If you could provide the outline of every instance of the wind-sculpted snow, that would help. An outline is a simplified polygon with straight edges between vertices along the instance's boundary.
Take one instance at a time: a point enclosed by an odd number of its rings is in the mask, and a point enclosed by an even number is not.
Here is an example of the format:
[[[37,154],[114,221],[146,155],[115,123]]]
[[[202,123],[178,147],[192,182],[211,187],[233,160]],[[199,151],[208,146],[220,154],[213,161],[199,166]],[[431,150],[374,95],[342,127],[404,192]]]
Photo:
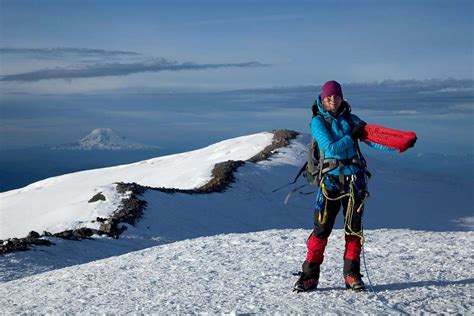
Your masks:
[[[307,230],[271,230],[255,233],[220,235],[181,241],[82,265],[70,267],[0,284],[0,313],[38,313],[69,314],[99,313],[128,314],[132,313],[187,314],[203,313],[312,314],[429,314],[470,314],[473,308],[472,292],[474,281],[472,277],[472,232],[427,232],[404,230],[376,230],[367,232],[366,257],[372,282],[379,296],[372,293],[353,293],[345,290],[342,279],[343,232],[337,229],[330,238],[318,290],[308,293],[293,294],[290,289],[297,278],[291,274],[299,269],[306,247]]]

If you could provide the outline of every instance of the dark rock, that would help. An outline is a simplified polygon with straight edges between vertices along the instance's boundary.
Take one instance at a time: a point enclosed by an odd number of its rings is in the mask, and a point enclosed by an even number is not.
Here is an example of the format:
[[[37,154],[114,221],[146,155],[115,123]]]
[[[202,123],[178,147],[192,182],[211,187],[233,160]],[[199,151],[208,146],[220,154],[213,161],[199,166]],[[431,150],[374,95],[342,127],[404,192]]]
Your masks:
[[[146,190],[146,188],[136,183],[125,183],[119,182],[121,183],[115,183],[117,184],[116,188],[117,192],[121,194],[125,194],[127,192],[132,192],[132,194],[138,195],[142,195]]]
[[[212,171],[212,179],[208,183],[203,186],[196,189],[196,193],[204,194],[209,193],[220,192],[224,192],[229,185],[235,181],[234,172],[241,166],[246,163],[243,161],[235,161],[229,160],[229,161],[218,163],[215,165]]]
[[[91,239],[93,238],[89,238],[95,233],[95,230],[88,228],[83,227],[85,228],[81,228],[74,230],[69,230],[54,234],[55,237],[71,240]]]
[[[98,231],[99,231],[100,234],[105,234],[107,235],[111,233],[112,229],[112,224],[108,223],[103,223],[105,224],[101,224]]]
[[[102,192],[100,192],[96,194],[88,201],[88,203],[92,203],[100,200],[105,201],[106,199],[104,195],[103,196]]]
[[[60,238],[71,240],[77,240],[78,238],[74,236],[74,234],[72,230],[65,230],[67,231],[60,232],[53,235],[54,236]]]
[[[30,245],[43,245],[48,246],[52,244],[49,240],[42,239],[33,237],[37,235],[31,233],[25,238],[12,238],[0,243],[0,254],[3,254],[16,251],[24,251],[28,250]]]
[[[81,228],[73,231],[74,236],[75,236],[80,239],[90,239],[90,238],[94,233],[94,231],[92,229],[88,228]]]
[[[30,239],[31,238],[40,238],[40,234],[35,231],[31,231],[26,238]]]
[[[22,243],[20,240],[16,239],[10,239],[1,245],[0,246],[0,253],[3,254],[10,252],[17,251],[24,251],[28,250],[26,243]]]
[[[109,236],[117,239],[120,234],[124,231],[126,230],[126,226],[120,225],[120,223],[119,219],[115,218],[111,218],[109,221],[101,225],[99,229],[98,233],[107,235]]]
[[[119,208],[115,211],[112,217],[120,222],[124,222],[135,226],[136,221],[143,215],[143,211],[146,207],[148,203],[138,198],[148,189],[135,183],[118,183],[116,188],[119,193],[124,194],[128,192],[129,196],[121,201]],[[124,229],[119,228],[116,224],[118,231],[123,231]]]
[[[32,245],[41,245],[48,246],[52,244],[49,240],[44,239],[40,239],[40,234],[34,231],[31,231],[26,238],[20,239],[21,244],[22,243],[25,243],[27,246]]]
[[[267,160],[272,154],[276,153],[277,149],[288,146],[290,141],[295,138],[300,134],[294,131],[288,130],[277,130],[273,132],[274,136],[271,145],[267,146],[266,148],[256,155],[248,160],[250,162],[255,163],[260,161]]]
[[[52,233],[45,231],[43,231],[43,236],[52,236]]]
[[[114,217],[120,219],[120,221],[133,225],[135,225],[136,221],[143,215],[143,211],[147,205],[146,201],[141,200],[135,197],[137,196],[133,196],[128,199],[123,199],[119,208],[114,214]]]

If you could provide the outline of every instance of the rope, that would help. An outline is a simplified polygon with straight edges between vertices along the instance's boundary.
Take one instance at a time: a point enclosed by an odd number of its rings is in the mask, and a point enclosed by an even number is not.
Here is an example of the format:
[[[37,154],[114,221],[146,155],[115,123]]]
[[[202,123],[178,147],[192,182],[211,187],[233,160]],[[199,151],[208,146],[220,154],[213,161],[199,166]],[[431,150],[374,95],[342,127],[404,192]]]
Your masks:
[[[362,249],[362,256],[367,277],[371,290],[378,299],[389,309],[401,314],[406,315],[410,315],[399,308],[390,306],[385,299],[378,295],[374,288],[370,278],[365,257],[365,249],[364,245],[365,241],[361,222],[361,229],[359,232],[355,232],[352,228],[352,224],[354,212],[355,200],[355,191],[354,189],[353,178],[350,183],[350,192],[333,199],[329,198],[327,191],[323,182],[321,186],[323,193],[326,198],[330,200],[339,200],[345,197],[349,197],[345,222],[345,226],[348,231],[344,230],[346,235],[354,235],[359,237],[361,241]],[[359,206],[356,211],[359,212],[361,211],[367,196],[365,196],[362,200]]]
[[[349,185],[350,189],[349,193],[342,194],[335,198],[330,198],[326,188],[324,182],[321,183],[321,186],[323,194],[327,200],[335,201],[340,200],[346,197],[349,197],[345,221],[345,227],[344,231],[346,235],[353,235],[359,237],[361,241],[361,245],[363,245],[365,240],[362,229],[358,233],[352,229],[352,224],[355,204],[355,193],[353,181],[352,179]],[[361,204],[356,211],[359,212],[362,208],[365,198],[361,201]]]
[[[355,193],[354,186],[352,178],[349,185],[350,189],[349,193],[342,194],[338,197],[334,198],[330,198],[328,194],[327,190],[323,181],[321,183],[321,187],[323,194],[327,200],[335,201],[340,200],[346,197],[349,197],[345,222],[345,227],[348,231],[344,230],[346,235],[354,235],[359,237],[361,241],[362,249],[362,256],[367,277],[372,292],[376,296],[378,300],[382,302],[389,310],[393,310],[397,313],[405,315],[410,315],[401,309],[394,306],[390,306],[387,302],[387,300],[380,296],[375,290],[371,281],[365,257],[365,249],[364,245],[365,241],[361,222],[361,229],[359,232],[355,232],[352,228],[352,224],[354,212],[355,200]],[[367,196],[365,196],[362,200],[359,206],[356,211],[359,213],[361,211]]]
[[[393,307],[388,304],[386,299],[378,295],[378,294],[375,290],[371,281],[365,257],[365,248],[366,247],[362,246],[362,255],[365,271],[370,287],[371,291],[377,298],[380,301],[389,309],[396,311],[398,313],[405,315],[411,315],[401,309],[394,306]]]
[[[353,214],[354,216],[355,199],[354,186],[352,181],[351,180],[350,187],[350,198],[348,204],[347,212],[346,217],[346,221],[345,226],[348,228],[349,232],[345,231],[346,235],[352,235],[356,236],[360,238],[361,245],[363,245],[365,240],[363,233],[362,226],[360,231],[359,232],[355,232],[352,228]],[[361,208],[363,204],[364,200],[362,200],[361,204],[358,208],[357,210],[358,212]]]

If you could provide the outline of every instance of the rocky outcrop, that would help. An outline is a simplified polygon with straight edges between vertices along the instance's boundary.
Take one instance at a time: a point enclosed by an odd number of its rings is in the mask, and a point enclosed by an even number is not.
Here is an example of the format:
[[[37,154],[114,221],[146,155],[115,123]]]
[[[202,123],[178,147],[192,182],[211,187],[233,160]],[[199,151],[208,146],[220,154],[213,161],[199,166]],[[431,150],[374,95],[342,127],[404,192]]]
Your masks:
[[[300,133],[294,131],[288,130],[277,130],[273,132],[274,136],[271,144],[265,148],[259,153],[253,157],[248,160],[248,162],[256,163],[257,162],[269,159],[271,155],[277,153],[279,148],[283,148],[289,145],[291,140],[295,139]]]
[[[200,187],[195,190],[197,194],[203,194],[220,192],[224,192],[230,184],[234,182],[235,180],[234,172],[236,172],[238,168],[246,162],[240,161],[234,161],[230,160],[228,161],[219,163],[215,165],[211,173],[212,177],[210,181],[206,184]]]
[[[246,161],[235,161],[231,160],[219,163],[215,165],[211,173],[212,177],[210,181],[201,187],[195,189],[187,190],[163,188],[144,187],[147,189],[160,191],[166,193],[204,194],[224,192],[235,180],[234,174],[238,168],[246,163],[256,163],[260,161],[266,160],[278,152],[278,149],[286,147],[290,144],[290,141],[296,138],[299,134],[298,132],[287,130],[272,131],[273,135],[272,144],[266,147],[259,153]]]
[[[97,231],[93,229],[83,227],[85,228],[81,228],[73,230],[69,230],[54,234],[53,236],[55,237],[72,240],[91,239],[91,235],[92,237]]]
[[[102,192],[100,192],[96,194],[87,202],[90,203],[91,203],[99,201],[99,200],[106,201],[106,199],[104,195],[103,196]]]
[[[54,244],[47,239],[43,239],[41,235],[35,231],[31,231],[26,238],[12,238],[4,241],[0,239],[0,254],[4,254],[9,252],[18,251],[24,251],[28,250],[32,246],[48,246]]]
[[[126,223],[134,226],[141,217],[147,205],[146,201],[142,200],[139,198],[146,190],[145,188],[135,183],[117,183],[116,190],[122,194],[128,194],[128,197],[122,200],[120,205],[113,215],[102,224],[99,229],[100,233],[116,238],[127,228],[123,225],[120,223]]]
[[[0,239],[0,254],[3,254],[16,251],[24,251],[30,249],[30,247],[39,245],[44,246],[54,245],[46,237],[53,237],[71,240],[93,239],[92,235],[105,235],[117,239],[122,232],[127,230],[123,223],[134,225],[139,218],[141,217],[146,206],[146,201],[138,199],[146,189],[135,183],[128,184],[124,183],[117,183],[116,189],[119,193],[128,195],[128,197],[122,200],[120,205],[111,217],[107,218],[96,218],[95,222],[100,223],[99,228],[95,229],[83,227],[75,230],[68,230],[53,234],[49,232],[44,232],[40,234],[34,231],[30,232],[26,238],[12,238],[4,241]],[[103,196],[100,192],[93,197],[97,197],[99,194]]]

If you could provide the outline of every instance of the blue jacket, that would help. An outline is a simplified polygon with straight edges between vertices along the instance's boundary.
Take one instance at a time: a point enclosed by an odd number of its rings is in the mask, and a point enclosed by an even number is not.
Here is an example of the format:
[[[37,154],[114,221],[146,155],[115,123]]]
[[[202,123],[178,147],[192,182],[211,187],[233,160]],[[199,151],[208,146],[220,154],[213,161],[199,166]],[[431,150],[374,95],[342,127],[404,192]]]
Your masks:
[[[332,120],[330,127],[323,117],[319,115],[313,117],[310,124],[311,134],[318,144],[320,152],[323,150],[325,151],[325,158],[335,158],[339,160],[351,159],[357,156],[357,148],[351,136],[352,128],[348,120],[347,115],[351,116],[354,126],[363,121],[355,115],[347,113],[350,109],[347,103],[343,101],[342,109],[336,117],[324,110],[319,96],[317,101],[317,106],[322,116],[331,118]],[[356,174],[360,169],[355,165],[342,166],[345,175],[349,175]],[[369,142],[364,142],[370,146],[378,149],[391,150],[390,148],[377,144]],[[338,176],[340,172],[340,167],[327,173],[333,175]]]

